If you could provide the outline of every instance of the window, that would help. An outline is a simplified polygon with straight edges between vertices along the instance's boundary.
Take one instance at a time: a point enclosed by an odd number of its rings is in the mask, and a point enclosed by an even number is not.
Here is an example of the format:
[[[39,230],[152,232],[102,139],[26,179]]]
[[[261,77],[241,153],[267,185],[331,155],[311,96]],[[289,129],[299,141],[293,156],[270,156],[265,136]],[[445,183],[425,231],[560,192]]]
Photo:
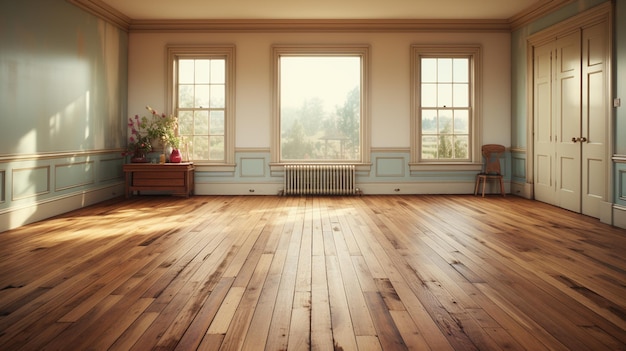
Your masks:
[[[173,109],[179,119],[178,133],[186,143],[190,159],[199,164],[226,164],[233,163],[234,157],[234,81],[233,76],[234,62],[234,47],[168,47],[168,56],[170,61],[172,84],[170,89]]]
[[[361,163],[368,157],[364,155],[364,149],[368,147],[365,136],[369,125],[366,106],[367,59],[368,47],[325,47],[275,46],[273,50],[274,60],[274,98],[275,96],[272,158],[273,162],[340,162]]]
[[[425,47],[416,45],[412,47],[413,104],[412,113],[412,165],[428,163],[464,163],[481,162],[477,152],[479,145],[478,129],[480,116],[477,96],[479,89],[479,47]]]

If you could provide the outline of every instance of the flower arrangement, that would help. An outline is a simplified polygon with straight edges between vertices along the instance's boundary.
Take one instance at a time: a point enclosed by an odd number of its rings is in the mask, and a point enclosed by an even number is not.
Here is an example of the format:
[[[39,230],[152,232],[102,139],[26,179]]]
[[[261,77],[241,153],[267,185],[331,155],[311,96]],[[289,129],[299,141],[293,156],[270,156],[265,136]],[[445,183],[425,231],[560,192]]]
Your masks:
[[[168,145],[175,149],[179,148],[180,140],[176,133],[178,126],[178,117],[171,115],[167,115],[164,113],[160,114],[155,110],[149,106],[145,106],[152,115],[152,120],[147,129],[147,134],[151,139],[159,141],[163,146]]]
[[[169,145],[173,148],[178,149],[180,142],[180,138],[176,135],[178,124],[178,118],[172,115],[160,114],[149,106],[145,107],[150,113],[150,117],[136,115],[128,120],[128,126],[130,130],[129,142],[123,155],[132,155],[133,162],[145,162],[146,154],[153,150],[152,141],[156,140],[164,147]]]
[[[152,149],[152,145],[146,131],[148,121],[146,117],[140,117],[136,114],[133,118],[129,118],[128,122],[128,126],[131,130],[131,133],[129,137],[129,142],[125,151],[121,154],[125,155],[131,155],[135,162],[141,162]]]

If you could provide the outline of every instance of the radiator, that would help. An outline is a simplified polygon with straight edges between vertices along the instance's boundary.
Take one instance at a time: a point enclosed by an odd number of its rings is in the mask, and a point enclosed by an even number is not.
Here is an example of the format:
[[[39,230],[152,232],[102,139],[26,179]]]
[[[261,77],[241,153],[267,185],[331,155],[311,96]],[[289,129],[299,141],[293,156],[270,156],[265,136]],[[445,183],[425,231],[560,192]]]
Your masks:
[[[283,195],[346,195],[358,193],[355,184],[355,165],[325,164],[291,164],[285,166],[284,188]]]

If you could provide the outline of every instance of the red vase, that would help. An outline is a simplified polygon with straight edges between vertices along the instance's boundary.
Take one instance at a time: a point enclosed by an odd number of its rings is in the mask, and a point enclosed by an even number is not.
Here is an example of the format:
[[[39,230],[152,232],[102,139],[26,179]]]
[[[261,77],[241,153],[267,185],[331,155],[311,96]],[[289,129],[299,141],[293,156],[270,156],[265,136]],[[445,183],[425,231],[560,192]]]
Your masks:
[[[182,157],[181,153],[179,149],[174,148],[171,153],[170,158],[170,162],[173,163],[179,163],[182,161]]]

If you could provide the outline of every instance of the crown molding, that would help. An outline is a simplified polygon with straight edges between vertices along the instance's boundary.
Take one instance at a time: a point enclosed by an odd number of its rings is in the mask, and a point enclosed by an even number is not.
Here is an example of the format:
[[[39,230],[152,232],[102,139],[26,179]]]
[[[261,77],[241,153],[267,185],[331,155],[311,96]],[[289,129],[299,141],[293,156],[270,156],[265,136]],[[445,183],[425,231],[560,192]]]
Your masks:
[[[511,31],[516,30],[546,15],[559,9],[564,6],[574,2],[576,0],[548,0],[546,1],[540,1],[535,4],[522,12],[510,18],[509,19]]]
[[[100,0],[65,0],[68,2],[115,25],[124,31],[133,32],[283,32],[447,32],[469,31],[476,32],[509,32],[524,26],[541,17],[575,1],[573,0],[549,0],[541,1],[520,13],[508,19],[495,20],[485,19],[481,20],[443,19],[216,19],[194,20],[189,19],[173,20],[134,20]]]
[[[99,0],[65,0],[68,2],[98,17],[115,25],[119,28],[128,32],[131,21],[131,18],[125,15],[116,9]]]
[[[252,19],[213,19],[209,20],[135,20],[130,23],[130,31],[135,32],[386,32],[449,31],[476,31],[480,32],[491,31],[510,31],[510,26],[507,20],[445,20],[395,19],[272,19],[265,20]]]

